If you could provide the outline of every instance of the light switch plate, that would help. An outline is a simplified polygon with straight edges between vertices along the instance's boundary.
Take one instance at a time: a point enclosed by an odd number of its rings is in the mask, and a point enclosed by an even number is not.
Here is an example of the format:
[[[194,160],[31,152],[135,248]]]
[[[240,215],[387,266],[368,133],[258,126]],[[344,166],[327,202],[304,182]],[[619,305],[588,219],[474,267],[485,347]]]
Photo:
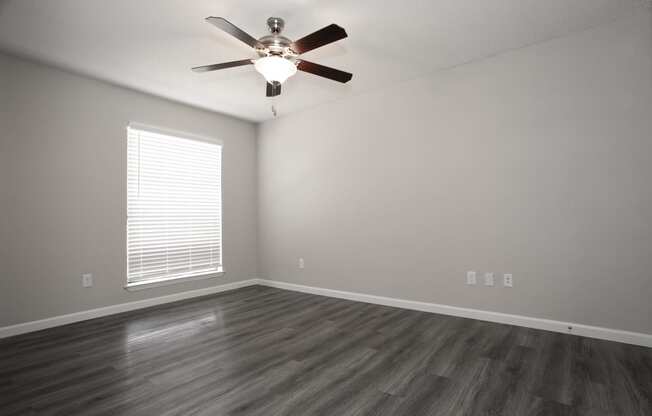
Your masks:
[[[476,285],[477,282],[476,277],[476,272],[474,271],[469,271],[467,272],[466,281],[467,285]]]

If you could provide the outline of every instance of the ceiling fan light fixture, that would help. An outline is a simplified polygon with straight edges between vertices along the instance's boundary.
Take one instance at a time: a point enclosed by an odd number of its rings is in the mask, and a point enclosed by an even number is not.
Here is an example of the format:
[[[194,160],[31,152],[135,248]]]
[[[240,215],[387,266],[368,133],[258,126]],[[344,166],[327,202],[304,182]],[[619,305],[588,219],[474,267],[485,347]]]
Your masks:
[[[193,67],[192,71],[200,73],[254,64],[255,68],[266,80],[266,97],[275,97],[281,95],[281,84],[298,71],[304,72],[342,83],[352,80],[353,74],[301,59],[296,59],[302,54],[345,38],[347,34],[343,28],[335,24],[331,24],[325,27],[294,41],[280,34],[284,26],[283,19],[276,17],[269,18],[267,23],[271,33],[258,39],[253,37],[222,17],[208,16],[206,21],[252,48],[260,57],[259,59],[246,59],[203,66]]]
[[[285,58],[278,56],[266,56],[255,61],[254,65],[256,70],[270,83],[277,82],[281,84],[297,72],[296,65],[291,61]]]

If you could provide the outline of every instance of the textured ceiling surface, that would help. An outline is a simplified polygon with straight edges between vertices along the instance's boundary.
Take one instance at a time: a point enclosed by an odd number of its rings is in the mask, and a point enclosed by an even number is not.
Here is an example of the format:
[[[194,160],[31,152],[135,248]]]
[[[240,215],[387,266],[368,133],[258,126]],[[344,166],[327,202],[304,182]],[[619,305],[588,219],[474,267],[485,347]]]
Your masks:
[[[361,0],[279,0],[275,1],[233,0],[218,1],[198,0],[0,0],[0,49],[121,85],[199,107],[254,121],[261,121],[273,117],[270,108],[273,103],[281,115],[410,79],[438,70],[585,29],[634,12],[645,0],[409,0],[397,1]],[[250,48],[205,22],[204,17],[223,16],[255,37],[267,34],[266,17],[278,16],[287,20],[284,35],[294,39],[335,22],[347,30],[349,38],[307,53],[306,59],[355,73],[350,84],[341,84],[300,72],[285,83],[281,97],[265,98],[265,80],[249,66],[202,74],[193,73],[189,69],[194,66],[257,57]]]

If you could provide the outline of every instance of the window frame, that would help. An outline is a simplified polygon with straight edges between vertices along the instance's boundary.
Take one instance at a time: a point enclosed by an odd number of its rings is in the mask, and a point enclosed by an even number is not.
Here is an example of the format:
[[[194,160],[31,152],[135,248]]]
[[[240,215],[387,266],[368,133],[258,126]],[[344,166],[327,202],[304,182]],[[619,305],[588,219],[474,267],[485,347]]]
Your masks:
[[[125,210],[123,227],[124,233],[124,246],[125,250],[123,255],[125,270],[124,276],[125,280],[124,289],[130,291],[136,291],[151,288],[183,283],[193,281],[210,279],[220,277],[225,274],[224,265],[224,256],[223,221],[224,212],[223,195],[223,178],[224,142],[220,139],[172,129],[158,127],[137,122],[129,122],[125,129],[126,134],[125,141],[123,170],[125,187],[124,190],[124,210]],[[128,257],[129,253],[128,248],[128,236],[127,232],[128,222],[128,182],[129,178],[128,171],[128,151],[129,129],[140,130],[156,134],[164,135],[184,139],[201,141],[221,146],[220,157],[220,163],[219,180],[220,184],[219,191],[220,221],[219,233],[221,264],[219,270],[189,276],[173,277],[140,282],[129,282]]]

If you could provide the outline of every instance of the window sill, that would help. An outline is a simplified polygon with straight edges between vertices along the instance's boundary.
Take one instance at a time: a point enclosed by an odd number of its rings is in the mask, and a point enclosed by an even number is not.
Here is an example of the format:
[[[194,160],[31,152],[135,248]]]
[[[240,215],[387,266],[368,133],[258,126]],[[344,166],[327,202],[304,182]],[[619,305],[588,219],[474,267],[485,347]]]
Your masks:
[[[171,285],[193,281],[210,279],[220,277],[226,273],[221,268],[219,271],[209,272],[202,274],[183,277],[163,279],[129,284],[125,285],[124,289],[128,291],[138,291],[146,289]]]

